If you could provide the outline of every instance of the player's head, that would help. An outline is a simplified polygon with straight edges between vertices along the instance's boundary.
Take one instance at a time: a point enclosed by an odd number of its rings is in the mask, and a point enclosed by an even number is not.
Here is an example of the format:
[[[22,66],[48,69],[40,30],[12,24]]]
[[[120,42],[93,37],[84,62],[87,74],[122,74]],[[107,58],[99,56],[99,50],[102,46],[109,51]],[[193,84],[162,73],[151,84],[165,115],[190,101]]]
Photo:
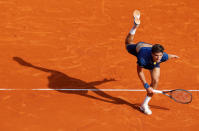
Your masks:
[[[152,46],[152,53],[153,61],[156,62],[160,62],[160,61],[162,58],[164,50],[164,47],[163,46],[159,44],[156,44]]]

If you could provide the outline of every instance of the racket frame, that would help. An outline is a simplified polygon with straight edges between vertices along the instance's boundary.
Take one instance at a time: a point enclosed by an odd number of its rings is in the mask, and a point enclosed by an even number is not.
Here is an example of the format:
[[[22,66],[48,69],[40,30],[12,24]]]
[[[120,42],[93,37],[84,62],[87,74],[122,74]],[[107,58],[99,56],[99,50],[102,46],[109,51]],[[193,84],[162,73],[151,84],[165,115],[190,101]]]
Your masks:
[[[155,90],[154,88],[153,92],[156,93],[163,94],[174,100],[176,102],[183,104],[188,104],[192,102],[192,95],[190,92],[184,89],[177,89],[166,91]],[[191,100],[188,102],[181,102],[177,100],[167,93],[169,93],[175,91],[178,90],[184,91],[190,94],[191,98]]]

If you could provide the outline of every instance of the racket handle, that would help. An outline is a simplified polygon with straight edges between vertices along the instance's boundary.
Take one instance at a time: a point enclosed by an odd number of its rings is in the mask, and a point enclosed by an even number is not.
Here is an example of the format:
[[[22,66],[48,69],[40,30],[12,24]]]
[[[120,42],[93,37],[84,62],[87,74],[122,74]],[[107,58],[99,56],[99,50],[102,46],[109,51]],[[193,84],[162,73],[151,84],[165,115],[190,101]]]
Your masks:
[[[161,93],[162,95],[163,91],[153,89],[153,92],[156,93]]]

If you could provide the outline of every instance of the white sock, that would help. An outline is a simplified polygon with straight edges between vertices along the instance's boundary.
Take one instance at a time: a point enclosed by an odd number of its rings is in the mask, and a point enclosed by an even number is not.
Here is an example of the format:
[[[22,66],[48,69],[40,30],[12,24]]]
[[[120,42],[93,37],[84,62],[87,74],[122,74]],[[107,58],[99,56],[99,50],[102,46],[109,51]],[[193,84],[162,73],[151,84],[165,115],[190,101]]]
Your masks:
[[[130,31],[129,33],[133,35],[135,34],[136,30],[137,29],[133,27]]]
[[[129,33],[133,35],[135,35],[136,30],[137,28],[135,24],[130,31]]]
[[[142,105],[144,106],[148,106],[148,104],[152,97],[148,96],[147,95]]]

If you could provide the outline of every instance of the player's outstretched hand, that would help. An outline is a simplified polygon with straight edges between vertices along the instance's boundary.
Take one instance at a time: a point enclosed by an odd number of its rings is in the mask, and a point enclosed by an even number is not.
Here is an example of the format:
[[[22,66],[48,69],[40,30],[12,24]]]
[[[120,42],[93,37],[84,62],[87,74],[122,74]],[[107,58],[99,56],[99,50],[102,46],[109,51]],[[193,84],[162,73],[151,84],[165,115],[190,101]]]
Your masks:
[[[173,58],[181,58],[179,56],[175,55],[173,55]]]
[[[179,56],[170,54],[168,55],[169,57],[169,59],[174,58],[181,58]]]

